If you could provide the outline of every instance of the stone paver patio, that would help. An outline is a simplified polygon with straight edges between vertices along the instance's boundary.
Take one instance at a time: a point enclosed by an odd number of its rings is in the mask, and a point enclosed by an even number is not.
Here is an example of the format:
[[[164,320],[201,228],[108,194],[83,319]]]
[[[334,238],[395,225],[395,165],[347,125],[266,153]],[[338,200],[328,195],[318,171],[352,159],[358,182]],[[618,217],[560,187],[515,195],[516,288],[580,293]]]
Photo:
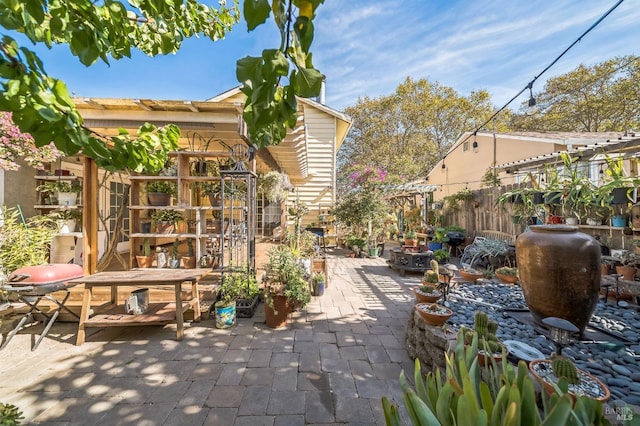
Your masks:
[[[380,399],[384,394],[400,402],[399,374],[402,368],[412,377],[413,363],[407,355],[404,344],[405,328],[414,297],[407,284],[417,282],[416,276],[401,277],[387,267],[384,258],[368,259],[347,258],[338,250],[328,257],[330,283],[323,297],[315,297],[305,311],[294,313],[289,327],[275,330],[264,326],[264,311],[261,304],[253,318],[239,320],[234,328],[218,331],[212,319],[186,325],[184,341],[175,341],[175,326],[119,328],[94,331],[83,346],[74,346],[77,324],[58,322],[35,352],[29,351],[36,332],[41,331],[41,327],[19,333],[0,354],[0,401],[17,405],[24,413],[26,424],[51,424],[222,425],[385,424]]]

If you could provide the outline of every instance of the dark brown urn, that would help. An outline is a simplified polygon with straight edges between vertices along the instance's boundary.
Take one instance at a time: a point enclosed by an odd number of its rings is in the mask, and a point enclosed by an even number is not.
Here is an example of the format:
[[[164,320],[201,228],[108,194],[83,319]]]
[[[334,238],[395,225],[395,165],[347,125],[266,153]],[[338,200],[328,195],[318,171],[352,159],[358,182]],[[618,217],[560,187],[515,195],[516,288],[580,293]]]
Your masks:
[[[569,321],[578,327],[582,334],[595,309],[598,299],[601,275],[601,250],[597,241],[589,235],[579,232],[577,227],[564,225],[541,225],[530,227],[530,231],[521,234],[516,240],[516,255],[521,285],[526,302],[535,321],[542,326],[541,320],[547,317],[558,317]]]

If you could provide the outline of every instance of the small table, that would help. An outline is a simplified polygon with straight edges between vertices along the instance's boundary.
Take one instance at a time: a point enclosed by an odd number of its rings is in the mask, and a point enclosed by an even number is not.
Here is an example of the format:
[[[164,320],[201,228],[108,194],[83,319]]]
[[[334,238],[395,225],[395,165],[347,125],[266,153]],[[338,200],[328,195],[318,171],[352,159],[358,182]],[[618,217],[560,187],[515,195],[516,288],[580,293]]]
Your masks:
[[[84,284],[84,290],[81,314],[80,315],[76,345],[82,345],[85,340],[85,328],[92,327],[126,326],[147,325],[163,325],[174,322],[177,324],[176,340],[182,340],[184,335],[183,316],[184,309],[192,308],[194,312],[194,321],[199,322],[200,318],[200,306],[198,286],[199,280],[210,273],[211,269],[202,268],[194,269],[166,269],[148,268],[146,269],[135,269],[127,271],[114,271],[102,272],[69,281],[70,284]],[[136,315],[125,314],[124,305],[118,305],[117,288],[126,286],[140,286],[158,288],[164,286],[173,286],[175,291],[175,303],[150,303],[148,311],[144,314]],[[110,309],[90,317],[91,305],[94,287],[111,287]],[[183,303],[181,291],[184,282],[190,283],[192,299]]]

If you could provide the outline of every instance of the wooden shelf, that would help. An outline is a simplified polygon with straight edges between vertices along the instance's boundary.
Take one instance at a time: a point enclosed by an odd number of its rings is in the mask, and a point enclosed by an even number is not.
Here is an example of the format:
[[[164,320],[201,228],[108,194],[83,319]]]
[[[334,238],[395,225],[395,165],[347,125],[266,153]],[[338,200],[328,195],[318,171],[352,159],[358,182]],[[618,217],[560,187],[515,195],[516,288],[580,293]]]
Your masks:
[[[148,233],[131,233],[129,237],[140,238],[161,238],[165,237],[170,238],[218,238],[222,237],[222,234],[216,233],[202,233],[198,234],[192,233],[174,233],[170,234]]]
[[[131,326],[144,325],[165,325],[176,321],[176,314],[175,303],[150,303],[147,312],[143,314],[135,315],[127,314],[124,310],[124,305],[119,305],[91,317],[85,321],[85,327]],[[192,304],[189,300],[183,303],[183,311],[192,308]]]
[[[61,176],[41,175],[37,175],[34,177],[36,180],[47,181],[51,181],[55,182],[60,181],[70,181],[81,180],[82,178],[78,176]]]

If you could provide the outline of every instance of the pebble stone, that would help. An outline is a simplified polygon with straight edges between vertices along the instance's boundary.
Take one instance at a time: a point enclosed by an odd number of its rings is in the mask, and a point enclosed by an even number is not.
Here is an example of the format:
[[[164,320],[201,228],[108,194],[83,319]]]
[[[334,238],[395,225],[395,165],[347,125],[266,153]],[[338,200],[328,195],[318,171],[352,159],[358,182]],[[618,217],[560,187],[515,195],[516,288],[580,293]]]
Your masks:
[[[577,367],[589,372],[607,383],[612,395],[612,402],[620,402],[637,405],[640,403],[640,397],[637,393],[640,389],[640,344],[640,324],[635,306],[620,307],[610,302],[606,304],[599,300],[589,325],[611,335],[627,340],[624,345],[604,342],[572,341],[563,351],[563,355],[571,357],[575,360]],[[485,284],[466,284],[453,287],[447,299],[454,314],[450,321],[454,330],[463,325],[473,328],[473,315],[476,310],[482,310],[499,323],[498,336],[501,340],[519,340],[525,342],[548,356],[555,351],[555,344],[537,331],[531,325],[523,323],[509,315],[509,311],[525,311],[527,307],[521,288],[513,285],[486,282]]]

